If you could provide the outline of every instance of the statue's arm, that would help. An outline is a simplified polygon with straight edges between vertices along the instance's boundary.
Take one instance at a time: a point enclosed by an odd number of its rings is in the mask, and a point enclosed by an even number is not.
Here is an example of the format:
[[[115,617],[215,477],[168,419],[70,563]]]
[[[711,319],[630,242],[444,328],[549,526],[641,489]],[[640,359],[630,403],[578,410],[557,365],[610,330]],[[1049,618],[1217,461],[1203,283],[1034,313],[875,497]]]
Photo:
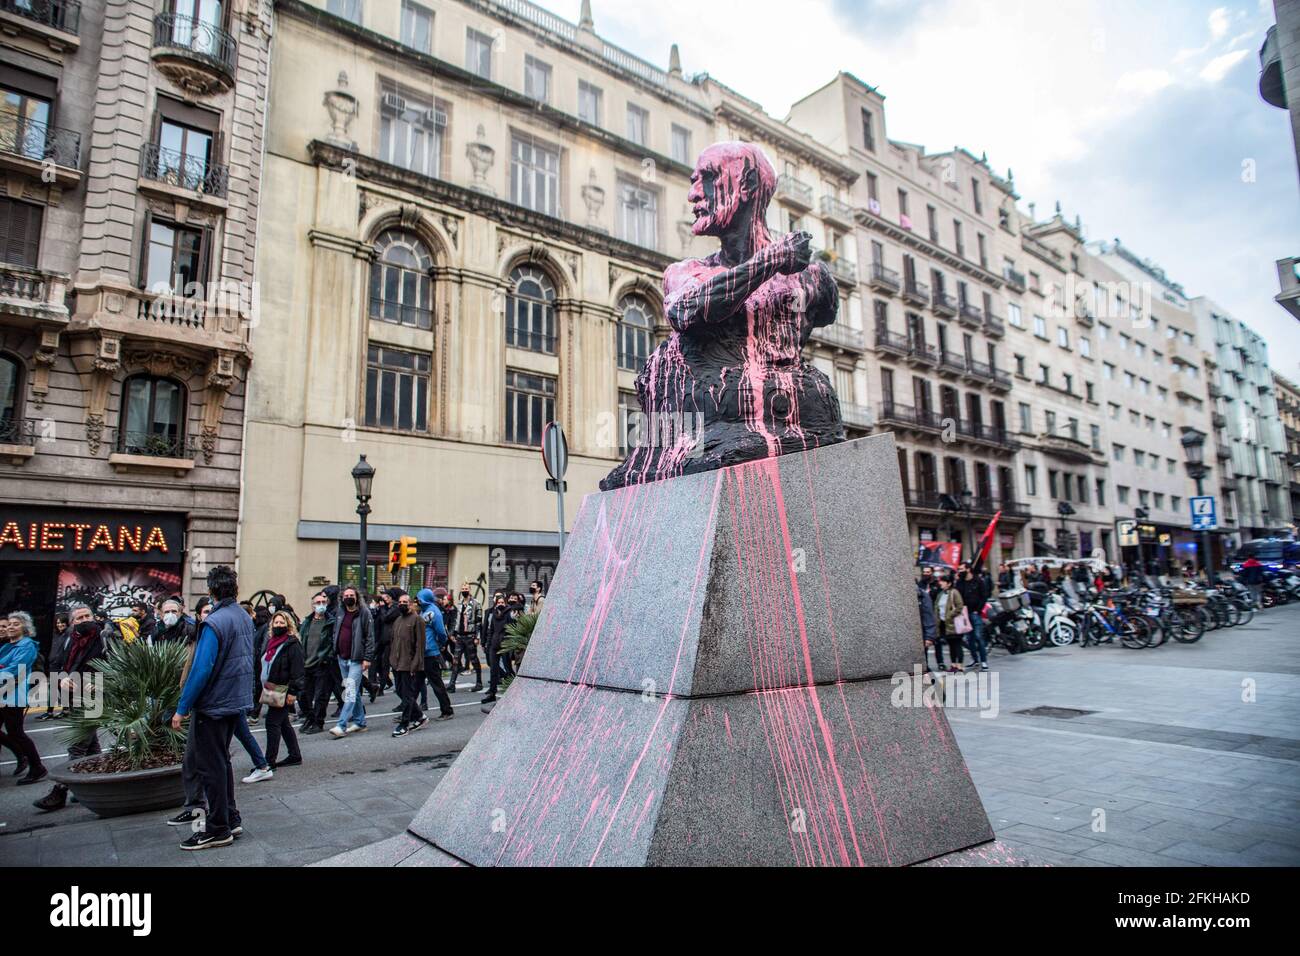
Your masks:
[[[698,325],[721,321],[735,314],[750,296],[766,281],[777,274],[793,274],[806,267],[810,258],[809,236],[805,233],[795,233],[762,249],[749,260],[735,267],[701,278],[687,264],[676,264],[665,272],[665,311],[667,320],[676,331],[683,332]]]
[[[810,297],[809,320],[812,327],[823,327],[833,324],[838,316],[838,303],[839,297],[838,288],[828,268],[818,262],[812,264],[807,273],[812,287]]]

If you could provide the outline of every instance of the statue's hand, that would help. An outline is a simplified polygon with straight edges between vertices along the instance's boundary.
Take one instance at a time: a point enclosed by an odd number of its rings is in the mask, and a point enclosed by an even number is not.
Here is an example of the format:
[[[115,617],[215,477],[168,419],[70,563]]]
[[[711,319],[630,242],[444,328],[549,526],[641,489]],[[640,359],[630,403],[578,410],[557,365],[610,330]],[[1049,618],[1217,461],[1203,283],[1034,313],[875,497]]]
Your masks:
[[[799,231],[785,235],[774,244],[778,272],[787,275],[797,274],[808,268],[811,261],[811,233]]]

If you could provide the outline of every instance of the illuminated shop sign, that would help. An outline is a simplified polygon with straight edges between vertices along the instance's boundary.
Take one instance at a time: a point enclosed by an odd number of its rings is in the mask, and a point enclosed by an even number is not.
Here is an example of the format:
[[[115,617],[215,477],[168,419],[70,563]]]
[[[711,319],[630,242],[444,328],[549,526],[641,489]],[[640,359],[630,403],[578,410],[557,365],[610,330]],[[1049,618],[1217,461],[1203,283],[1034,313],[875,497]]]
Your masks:
[[[27,506],[0,506],[0,561],[84,561],[176,564],[183,559],[184,516],[173,514],[42,508]]]

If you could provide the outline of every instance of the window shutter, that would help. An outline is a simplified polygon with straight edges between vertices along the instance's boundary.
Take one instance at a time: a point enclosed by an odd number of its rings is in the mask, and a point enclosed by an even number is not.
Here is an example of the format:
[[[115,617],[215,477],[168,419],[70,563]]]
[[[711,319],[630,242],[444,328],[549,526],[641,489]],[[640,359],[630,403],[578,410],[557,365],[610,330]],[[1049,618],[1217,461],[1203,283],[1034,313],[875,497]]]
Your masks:
[[[147,286],[149,247],[149,240],[152,222],[152,210],[146,210],[143,225],[140,248],[140,257],[138,273],[138,287],[144,290]]]
[[[0,256],[6,262],[34,269],[38,267],[40,239],[44,208],[32,204],[10,200],[4,200],[4,214],[0,218],[5,225],[3,243],[0,247]]]

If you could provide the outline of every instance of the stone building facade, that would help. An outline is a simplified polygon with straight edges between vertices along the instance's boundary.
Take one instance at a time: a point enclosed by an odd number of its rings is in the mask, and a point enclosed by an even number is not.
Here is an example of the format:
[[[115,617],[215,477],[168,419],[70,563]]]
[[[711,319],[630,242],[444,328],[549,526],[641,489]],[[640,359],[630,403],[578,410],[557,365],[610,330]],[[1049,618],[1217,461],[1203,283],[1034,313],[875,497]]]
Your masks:
[[[270,38],[269,9],[255,0],[195,4],[180,1],[46,2],[0,4],[0,210],[0,399],[0,603],[51,613],[56,600],[82,597],[115,614],[132,598],[181,593],[191,600],[203,593],[207,566],[236,560],[245,385],[251,354],[262,144]]]

